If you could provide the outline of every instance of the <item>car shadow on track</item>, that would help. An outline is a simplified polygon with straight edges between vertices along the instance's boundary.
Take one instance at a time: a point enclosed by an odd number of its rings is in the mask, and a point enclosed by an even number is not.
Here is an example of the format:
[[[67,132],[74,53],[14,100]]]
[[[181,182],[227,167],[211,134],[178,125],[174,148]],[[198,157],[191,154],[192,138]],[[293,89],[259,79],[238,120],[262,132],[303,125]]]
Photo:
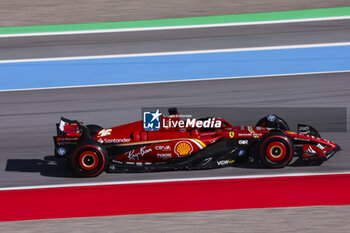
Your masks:
[[[262,161],[256,160],[254,161],[246,161],[237,163],[232,165],[232,167],[242,168],[255,169],[272,169],[267,167],[261,162]],[[321,166],[324,161],[305,161],[301,158],[296,158],[292,160],[289,165],[286,166],[291,167],[306,167],[317,166]]]
[[[59,159],[54,156],[46,156],[42,159],[8,159],[5,171],[8,172],[26,172],[30,173],[35,172],[40,173],[40,175],[50,177],[60,177],[65,178],[77,177],[77,175],[72,171],[68,169],[67,165],[66,160]]]
[[[242,168],[255,169],[272,169],[267,167],[260,160],[256,150],[252,149],[250,152],[250,159],[246,159],[243,161],[237,161],[239,162],[233,164],[232,167]],[[291,161],[287,166],[290,167],[305,167],[316,166],[320,166],[322,165],[324,161],[317,160],[311,161],[306,161],[299,157],[294,156]]]
[[[36,173],[40,173],[41,176],[51,177],[55,177],[68,178],[79,177],[76,173],[69,169],[68,170],[67,161],[63,159],[59,159],[54,156],[46,156],[42,159],[8,159],[5,171],[8,172],[15,172]],[[256,160],[254,161],[243,161],[230,165],[233,167],[239,168],[256,169],[269,169],[260,162]],[[307,164],[306,163],[298,159],[287,165],[293,167],[306,166],[318,166],[321,164]]]

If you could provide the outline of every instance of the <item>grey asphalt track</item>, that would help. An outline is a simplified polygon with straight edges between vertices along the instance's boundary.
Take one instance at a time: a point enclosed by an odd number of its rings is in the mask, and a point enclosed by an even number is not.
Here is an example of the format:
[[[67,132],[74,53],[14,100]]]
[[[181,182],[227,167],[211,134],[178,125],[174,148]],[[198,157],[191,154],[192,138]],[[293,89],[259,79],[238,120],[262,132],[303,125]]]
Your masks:
[[[0,59],[42,58],[51,57],[82,56],[139,53],[213,49],[252,47],[286,45],[320,43],[339,42],[348,42],[350,37],[350,20],[338,20],[334,21],[328,21],[262,25],[209,28],[177,30],[129,32],[76,35],[52,36],[32,37],[10,38],[0,38]]]
[[[350,206],[312,206],[310,207],[270,208],[258,209],[228,210],[193,212],[148,214],[117,216],[112,216],[81,218],[59,219],[7,222],[0,222],[0,228],[7,233],[16,233],[20,232],[31,233],[46,233],[48,230],[53,233],[69,232],[84,233],[93,233],[101,231],[102,228],[104,232],[120,232],[133,232],[137,233],[150,232],[156,233],[171,232],[190,232],[211,233],[215,232],[226,233],[241,233],[245,232],[264,233],[288,233],[292,232],[315,233],[327,233],[331,232],[342,233],[348,233],[350,230],[350,225],[346,217],[350,215]]]
[[[217,1],[199,0],[179,0],[175,1],[171,0],[132,0],[128,1],[122,0],[99,0],[98,5],[92,0],[62,0],[58,1],[54,0],[48,0],[44,1],[38,0],[14,1],[0,0],[0,26],[12,26],[62,24],[86,23],[141,20],[172,18],[187,17],[252,13],[278,11],[288,11],[321,8],[328,8],[349,6],[348,0],[296,0],[292,1],[288,0],[221,0]]]
[[[148,173],[103,174],[97,178],[85,179],[76,177],[72,172],[65,170],[65,161],[55,161],[53,155],[53,144],[52,137],[55,133],[55,124],[61,116],[80,120],[86,123],[97,123],[103,126],[108,127],[141,119],[140,108],[148,106],[175,106],[184,107],[188,106],[211,107],[350,107],[350,72],[334,74],[308,75],[226,80],[218,80],[120,86],[77,88],[12,92],[0,92],[0,187],[30,185],[57,184],[85,182],[115,181],[172,178],[205,177],[262,174],[278,174],[312,172],[338,172],[350,170],[350,146],[349,141],[350,137],[349,133],[322,133],[323,137],[334,141],[345,149],[319,167],[289,167],[274,170],[259,168],[236,167],[212,170]],[[248,125],[256,122],[247,122]]]
[[[65,161],[57,161],[53,156],[53,144],[52,137],[55,133],[55,123],[63,116],[89,123],[96,123],[108,127],[141,119],[141,107],[154,106],[173,106],[184,107],[188,106],[207,107],[349,107],[350,99],[350,73],[339,73],[337,74],[307,75],[229,80],[198,81],[190,82],[101,87],[9,92],[0,92],[0,187],[52,184],[170,178],[205,177],[262,174],[278,174],[308,172],[338,172],[350,170],[349,145],[350,134],[346,133],[321,132],[323,137],[330,138],[345,149],[320,167],[290,167],[275,170],[238,167],[211,170],[153,173],[103,174],[97,178],[87,179],[78,178],[71,172],[66,170]],[[314,43],[343,42],[350,41],[350,20],[331,21],[252,26],[212,28],[199,29],[78,35],[11,38],[0,38],[0,59],[96,55],[151,52],[206,49],[216,49]],[[245,122],[250,125],[256,122]]]

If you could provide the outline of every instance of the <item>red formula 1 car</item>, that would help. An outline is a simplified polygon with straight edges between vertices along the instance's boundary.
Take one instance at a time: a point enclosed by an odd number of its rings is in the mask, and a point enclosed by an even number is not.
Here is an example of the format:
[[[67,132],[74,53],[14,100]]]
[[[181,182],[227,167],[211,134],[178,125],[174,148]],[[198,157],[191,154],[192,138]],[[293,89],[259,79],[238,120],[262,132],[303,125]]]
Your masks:
[[[301,160],[321,163],[328,159],[341,149],[338,145],[328,140],[320,138],[319,134],[313,127],[306,125],[298,125],[298,132],[291,132],[287,123],[277,115],[269,115],[259,120],[256,126],[234,126],[222,118],[215,119],[215,124],[219,123],[219,127],[214,127],[212,118],[201,119],[201,124],[189,121],[190,127],[179,128],[180,124],[178,118],[171,118],[178,114],[176,109],[170,109],[168,117],[154,113],[152,121],[158,117],[163,118],[163,127],[154,126],[152,122],[148,124],[153,127],[150,132],[145,130],[145,121],[139,121],[106,129],[96,125],[85,125],[80,122],[62,118],[57,127],[57,136],[54,136],[55,150],[55,156],[68,159],[69,166],[77,173],[82,176],[97,176],[104,171],[111,172],[124,172],[178,170],[205,169],[230,166],[247,158],[256,157],[252,160],[261,162],[266,166],[272,168],[281,168],[289,164],[294,156],[298,156]],[[212,127],[208,128],[198,127],[206,124]]]

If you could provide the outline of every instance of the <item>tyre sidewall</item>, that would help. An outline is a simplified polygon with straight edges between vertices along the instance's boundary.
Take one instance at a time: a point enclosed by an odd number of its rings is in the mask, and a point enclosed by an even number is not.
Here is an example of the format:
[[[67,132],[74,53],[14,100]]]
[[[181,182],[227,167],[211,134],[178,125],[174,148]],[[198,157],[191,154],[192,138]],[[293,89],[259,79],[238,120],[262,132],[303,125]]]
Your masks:
[[[86,177],[93,177],[97,176],[102,173],[105,169],[107,164],[108,156],[106,151],[101,144],[95,141],[89,140],[80,143],[73,149],[70,155],[69,160],[70,165],[75,172],[80,175]],[[93,169],[83,166],[83,158],[85,154],[92,155],[95,162],[92,167]]]
[[[271,132],[264,136],[261,140],[258,150],[260,160],[268,167],[273,168],[280,168],[284,167],[289,164],[293,157],[293,145],[291,139],[286,135],[281,132]],[[266,151],[269,145],[276,142],[278,143],[282,143],[284,146],[286,151],[285,152],[286,154],[284,158],[279,161],[272,161],[268,156]]]

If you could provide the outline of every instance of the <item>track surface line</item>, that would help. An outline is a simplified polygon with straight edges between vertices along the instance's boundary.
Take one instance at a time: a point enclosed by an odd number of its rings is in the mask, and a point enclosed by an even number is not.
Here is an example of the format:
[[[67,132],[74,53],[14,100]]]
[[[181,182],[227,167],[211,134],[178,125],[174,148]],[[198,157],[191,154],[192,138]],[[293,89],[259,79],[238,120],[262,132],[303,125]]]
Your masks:
[[[217,210],[230,209],[285,207],[322,205],[350,205],[350,187],[346,184],[350,182],[350,174],[337,175],[277,177],[271,178],[186,181],[134,184],[77,187],[55,188],[28,190],[13,190],[0,192],[0,204],[2,208],[0,215],[0,221],[30,220],[35,219],[64,218],[136,214]],[[259,192],[259,198],[255,195]],[[37,203],[48,203],[39,205]]]
[[[70,31],[53,32],[35,33],[28,33],[6,34],[0,34],[0,38],[26,37],[52,36],[63,35],[68,35],[91,34],[109,33],[124,32],[135,32],[150,31],[171,30],[192,29],[205,28],[226,27],[245,26],[258,25],[281,24],[294,23],[315,22],[330,21],[343,20],[350,19],[350,16],[340,16],[336,17],[331,17],[309,18],[299,19],[279,20],[261,21],[251,22],[229,23],[207,24],[192,25],[172,26],[148,27],[133,28],[115,29],[88,30]]]
[[[252,175],[232,176],[210,177],[191,178],[171,179],[165,179],[143,180],[120,181],[110,182],[102,182],[80,183],[65,184],[55,185],[48,185],[28,186],[10,187],[6,187],[0,188],[0,191],[22,190],[26,190],[54,188],[82,187],[98,186],[113,185],[136,184],[161,183],[176,182],[199,181],[224,180],[247,179],[270,178],[293,177],[321,176],[328,175],[341,175],[350,174],[350,171],[346,171],[342,172],[334,172],[312,173],[289,173],[285,174],[265,175]]]
[[[248,48],[231,48],[225,49],[203,50],[182,51],[170,52],[148,53],[144,53],[109,55],[87,56],[65,57],[43,58],[24,59],[20,59],[0,60],[0,64],[13,63],[39,62],[59,61],[82,60],[98,59],[121,58],[143,57],[160,56],[165,56],[195,54],[203,54],[220,53],[239,52],[254,51],[283,50],[294,49],[313,48],[332,47],[345,46],[349,46],[350,42],[337,42],[335,43],[330,43],[308,44],[295,45],[275,46],[252,47]]]
[[[340,71],[334,71],[320,72],[298,73],[294,73],[270,75],[243,76],[235,77],[226,77],[198,79],[173,80],[169,81],[153,81],[145,82],[123,83],[119,83],[92,85],[70,86],[54,87],[36,88],[20,89],[0,90],[0,94],[2,92],[8,92],[31,91],[49,90],[54,89],[66,89],[100,87],[126,86],[133,85],[157,84],[167,83],[190,82],[205,81],[226,80],[243,79],[266,78],[273,77],[296,76],[305,75],[305,76],[309,75],[326,74],[349,73],[350,71],[350,70],[344,70]]]

